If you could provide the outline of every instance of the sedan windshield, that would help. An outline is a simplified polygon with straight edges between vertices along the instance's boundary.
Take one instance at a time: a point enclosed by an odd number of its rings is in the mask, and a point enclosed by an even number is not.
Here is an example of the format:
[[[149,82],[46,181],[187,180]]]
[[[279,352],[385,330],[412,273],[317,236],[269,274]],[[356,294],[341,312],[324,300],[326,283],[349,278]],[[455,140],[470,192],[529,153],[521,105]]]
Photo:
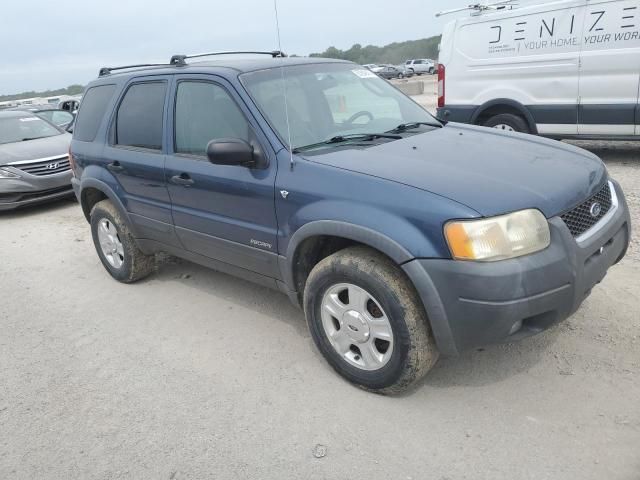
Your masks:
[[[326,142],[331,139],[362,134],[370,135],[374,138],[386,138],[373,135],[396,130],[399,125],[411,124],[440,126],[437,120],[421,107],[374,73],[358,65],[335,63],[320,63],[308,65],[290,66],[248,73],[241,76],[241,80],[261,111],[284,143],[295,149],[322,144],[335,146],[337,142]]]
[[[9,143],[25,141],[54,136],[62,134],[62,132],[44,120],[36,116],[26,116],[20,116],[0,117],[0,144],[4,144]]]

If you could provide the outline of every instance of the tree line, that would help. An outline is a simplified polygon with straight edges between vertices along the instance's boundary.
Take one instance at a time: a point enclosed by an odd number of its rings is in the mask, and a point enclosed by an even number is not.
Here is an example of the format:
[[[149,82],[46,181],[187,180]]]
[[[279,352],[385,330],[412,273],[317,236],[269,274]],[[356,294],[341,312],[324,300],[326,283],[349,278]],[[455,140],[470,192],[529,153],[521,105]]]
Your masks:
[[[322,57],[346,60],[361,64],[399,64],[414,58],[425,58],[438,59],[438,48],[441,36],[436,36],[423,39],[392,43],[381,47],[372,45],[363,46],[359,44],[355,44],[347,50],[341,50],[332,46],[320,53],[312,53],[310,57]],[[64,88],[42,91],[31,91],[8,95],[0,95],[0,101],[15,100],[34,97],[48,97],[60,95],[78,95],[84,92],[84,86],[75,84]]]
[[[78,95],[83,93],[85,86],[75,84],[67,87],[53,90],[39,91],[41,92],[33,91],[22,92],[18,94],[0,95],[0,102],[5,101],[22,99],[36,97],[49,97],[61,95]]]
[[[325,57],[351,61],[360,64],[400,64],[409,59],[420,58],[424,58],[437,59],[441,35],[428,38],[402,42],[396,42],[380,47],[372,45],[363,46],[360,44],[355,44],[347,50],[341,50],[332,46],[323,52],[310,54],[311,57]]]

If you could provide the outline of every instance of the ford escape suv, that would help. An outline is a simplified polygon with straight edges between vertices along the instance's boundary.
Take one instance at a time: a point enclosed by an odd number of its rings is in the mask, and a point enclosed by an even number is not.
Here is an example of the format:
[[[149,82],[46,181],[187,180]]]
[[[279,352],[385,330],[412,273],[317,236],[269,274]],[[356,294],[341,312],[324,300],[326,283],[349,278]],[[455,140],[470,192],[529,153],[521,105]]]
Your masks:
[[[71,135],[43,119],[29,112],[17,111],[1,111],[0,116],[0,211],[13,209],[66,197],[74,196],[70,181],[72,175],[68,158],[68,153]]]
[[[630,218],[623,192],[596,156],[577,148],[542,138],[439,121],[374,73],[353,63],[326,59],[287,58],[276,52],[247,59],[217,56],[215,60],[193,63],[188,56],[174,56],[169,64],[107,68],[87,87],[71,144],[72,184],[88,221],[99,258],[110,275],[121,282],[134,282],[152,272],[155,252],[164,252],[283,291],[303,309],[315,344],[333,368],[350,381],[373,392],[392,393],[408,388],[433,366],[439,354],[455,355],[460,351],[492,343],[518,340],[542,331],[571,315],[610,268],[624,256],[630,239]]]

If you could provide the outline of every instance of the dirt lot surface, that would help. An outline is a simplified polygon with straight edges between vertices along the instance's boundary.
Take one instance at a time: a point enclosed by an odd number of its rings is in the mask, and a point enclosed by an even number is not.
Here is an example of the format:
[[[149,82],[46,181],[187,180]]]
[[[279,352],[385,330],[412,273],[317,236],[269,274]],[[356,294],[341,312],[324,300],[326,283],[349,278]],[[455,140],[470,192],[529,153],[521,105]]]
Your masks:
[[[117,479],[287,478],[449,479],[640,479],[640,246],[637,228],[628,258],[614,268],[574,316],[554,329],[518,344],[489,347],[442,361],[417,389],[401,397],[387,398],[359,391],[334,374],[313,347],[301,313],[282,295],[183,261],[164,258],[151,278],[129,287],[111,280],[97,258],[86,221],[76,203],[66,201],[0,216],[0,479]],[[640,144],[581,143],[604,158],[613,177],[622,182],[636,225],[640,225]]]

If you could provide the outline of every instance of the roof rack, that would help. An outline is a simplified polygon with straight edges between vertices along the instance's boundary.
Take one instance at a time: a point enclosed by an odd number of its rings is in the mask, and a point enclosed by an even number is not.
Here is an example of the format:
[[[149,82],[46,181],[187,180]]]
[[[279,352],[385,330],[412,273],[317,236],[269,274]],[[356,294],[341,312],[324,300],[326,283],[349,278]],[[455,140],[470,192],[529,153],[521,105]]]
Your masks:
[[[109,75],[113,71],[128,69],[133,68],[148,67],[163,66],[167,66],[167,64],[135,64],[131,65],[116,67],[102,67],[99,71],[99,77]]]
[[[99,77],[108,75],[114,71],[136,68],[148,67],[169,66],[187,66],[186,59],[203,57],[208,56],[231,55],[241,54],[268,55],[274,58],[283,58],[288,56],[284,52],[277,50],[272,51],[241,51],[219,52],[204,53],[188,55],[173,55],[170,60],[169,64],[138,64],[115,67],[104,67],[99,70]]]
[[[517,0],[502,0],[487,4],[479,3],[471,4],[465,7],[448,10],[436,13],[436,17],[439,17],[468,10],[470,10],[472,16],[476,16],[480,15],[484,12],[492,10],[508,10],[518,7]]]
[[[186,59],[196,58],[208,56],[233,55],[240,54],[268,55],[274,58],[283,58],[288,56],[284,52],[277,50],[273,51],[240,51],[218,52],[205,53],[188,55],[173,55],[170,60],[170,64],[176,66],[183,66],[187,65]]]

